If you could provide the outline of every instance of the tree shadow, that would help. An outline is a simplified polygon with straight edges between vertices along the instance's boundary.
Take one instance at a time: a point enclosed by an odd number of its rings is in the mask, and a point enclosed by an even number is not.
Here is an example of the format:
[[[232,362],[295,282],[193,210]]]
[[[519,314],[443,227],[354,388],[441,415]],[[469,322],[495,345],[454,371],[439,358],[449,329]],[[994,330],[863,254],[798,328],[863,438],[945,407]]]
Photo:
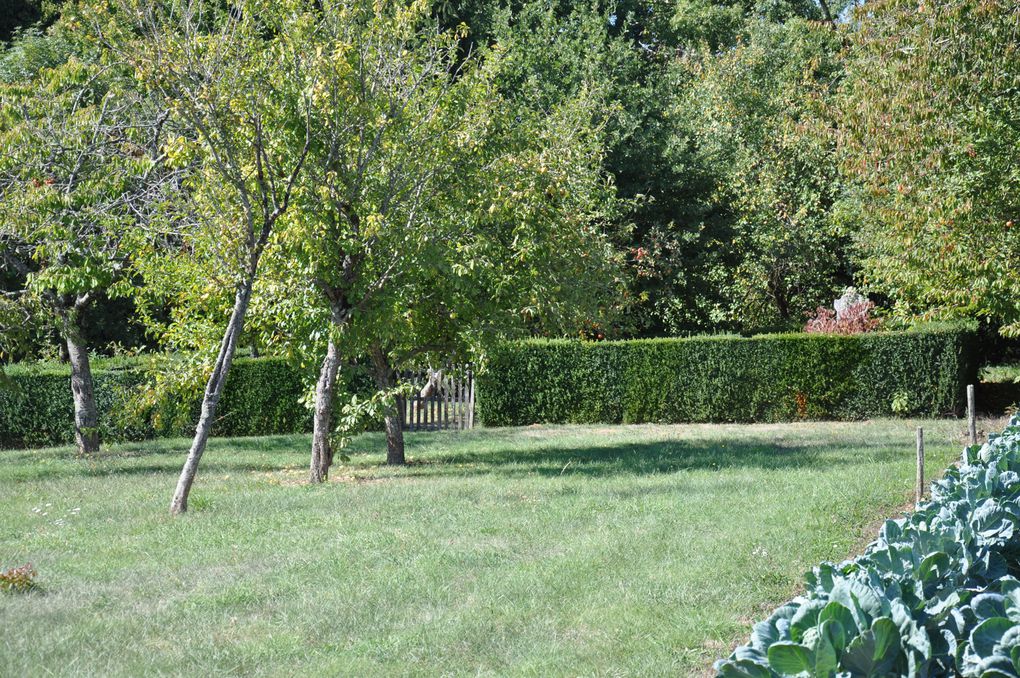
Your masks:
[[[773,434],[744,429],[729,435],[721,432],[717,437],[676,437],[668,432],[650,440],[633,441],[627,428],[605,428],[600,438],[592,439],[593,429],[484,429],[472,432],[413,433],[405,436],[409,464],[403,468],[384,465],[385,438],[376,432],[359,436],[350,449],[351,461],[337,464],[333,474],[364,473],[373,478],[443,478],[491,475],[509,477],[609,476],[671,474],[686,471],[720,471],[737,467],[762,470],[821,469],[894,460],[913,450],[892,440],[875,441],[864,438],[827,442],[823,433],[793,443]],[[3,480],[14,482],[65,477],[103,477],[177,474],[190,441],[182,439],[125,443],[88,460],[76,457],[73,448],[29,451],[12,459]],[[289,435],[211,440],[199,474],[268,473],[304,469],[303,455],[310,443],[308,435]],[[79,462],[53,465],[31,463],[31,456],[43,452],[53,459]],[[30,463],[16,470],[19,456]]]
[[[670,474],[685,471],[719,471],[735,468],[749,468],[765,470],[806,469],[829,469],[836,466],[850,466],[868,462],[880,463],[897,459],[912,451],[906,446],[899,450],[894,442],[810,442],[790,444],[762,438],[752,439],[743,436],[739,439],[722,437],[717,440],[687,439],[671,439],[635,442],[614,440],[610,436],[605,442],[581,445],[568,440],[561,445],[548,442],[527,446],[518,438],[507,439],[507,445],[488,446],[477,452],[453,451],[427,454],[419,459],[416,453],[429,451],[429,443],[419,438],[407,447],[412,463],[402,472],[401,476],[462,476],[495,474],[515,477],[580,475],[589,476]]]

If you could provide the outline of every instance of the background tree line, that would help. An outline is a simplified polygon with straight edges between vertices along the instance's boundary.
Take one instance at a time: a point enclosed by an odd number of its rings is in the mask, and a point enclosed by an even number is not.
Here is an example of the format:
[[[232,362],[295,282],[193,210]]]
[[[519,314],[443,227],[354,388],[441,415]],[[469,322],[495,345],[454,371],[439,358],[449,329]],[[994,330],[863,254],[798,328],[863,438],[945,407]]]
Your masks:
[[[606,96],[607,121],[600,131],[605,171],[613,178],[620,211],[607,231],[626,262],[626,290],[606,303],[615,312],[610,322],[588,330],[593,336],[654,336],[720,331],[753,332],[800,327],[806,313],[828,302],[850,283],[862,286],[896,318],[974,316],[1015,335],[1017,322],[1015,200],[1017,128],[1016,8],[1004,2],[959,1],[939,4],[877,0],[861,3],[806,0],[680,0],[676,2],[518,2],[466,0],[437,3],[428,10],[446,30],[464,26],[458,45],[461,58],[496,44],[506,56],[500,88],[519,105],[539,113],[597,83]],[[35,62],[54,58],[48,39],[28,26],[56,22],[61,3],[23,2],[11,7],[2,75],[8,81]],[[94,344],[151,344],[135,322],[130,299],[96,304],[82,320]]]

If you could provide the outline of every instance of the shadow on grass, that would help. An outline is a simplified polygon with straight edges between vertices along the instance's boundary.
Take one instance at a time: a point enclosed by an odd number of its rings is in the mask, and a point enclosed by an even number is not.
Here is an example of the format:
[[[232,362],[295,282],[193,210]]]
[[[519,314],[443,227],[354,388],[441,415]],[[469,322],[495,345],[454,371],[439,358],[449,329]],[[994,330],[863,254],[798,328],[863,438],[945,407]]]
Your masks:
[[[526,429],[503,429],[464,434],[408,434],[405,443],[410,464],[405,467],[386,467],[382,462],[386,440],[377,433],[360,437],[350,451],[352,462],[336,465],[335,474],[359,473],[378,478],[474,477],[484,475],[509,477],[582,475],[592,476],[669,474],[684,471],[748,468],[767,470],[827,468],[889,461],[911,451],[891,443],[861,440],[833,442],[812,440],[789,444],[768,435],[685,439],[670,438],[644,441],[620,440],[610,433],[593,441],[579,441],[577,436],[529,437]],[[72,449],[48,450],[48,458],[65,462],[54,465],[38,463],[39,457],[28,451],[8,459],[16,468],[20,457],[26,466],[0,474],[0,479],[17,481],[74,476],[99,477],[177,474],[187,450],[188,440],[128,443],[93,459],[76,460]],[[303,458],[310,441],[307,435],[212,440],[199,474],[271,472],[304,468]]]
[[[668,474],[683,471],[749,468],[772,470],[799,468],[828,468],[891,460],[900,455],[888,445],[863,447],[832,444],[812,444],[789,446],[775,443],[721,440],[717,443],[675,441],[610,443],[604,445],[520,447],[493,449],[475,453],[456,452],[436,455],[419,464],[413,463],[399,474],[405,476],[461,476],[487,474],[517,476],[538,475],[542,476],[579,475],[598,476],[619,474],[634,475]],[[413,461],[416,448],[408,451]]]

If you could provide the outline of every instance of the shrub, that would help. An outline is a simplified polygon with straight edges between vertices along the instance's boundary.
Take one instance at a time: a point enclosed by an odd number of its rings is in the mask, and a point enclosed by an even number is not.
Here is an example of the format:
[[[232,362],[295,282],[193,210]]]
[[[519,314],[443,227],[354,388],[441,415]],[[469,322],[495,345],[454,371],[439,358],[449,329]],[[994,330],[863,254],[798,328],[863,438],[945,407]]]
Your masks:
[[[808,320],[804,328],[805,333],[849,334],[858,334],[875,331],[879,326],[879,319],[870,317],[870,313],[874,308],[874,303],[869,301],[863,301],[848,305],[841,313],[837,313],[835,310],[819,306],[816,311],[814,316]]]
[[[749,643],[715,665],[718,677],[831,676],[963,676],[967,678],[1020,675],[1020,582],[1015,577],[1020,566],[1020,419],[1015,416],[1003,433],[982,446],[964,449],[962,463],[932,485],[932,501],[922,505],[908,518],[888,521],[862,556],[837,565],[825,562],[806,575],[806,592],[775,611],[768,619],[755,625]]]
[[[234,361],[220,404],[213,434],[219,436],[265,435],[308,432],[311,428],[311,411],[301,403],[306,390],[303,374],[288,361],[278,358],[246,359]],[[0,447],[16,447],[67,444],[73,441],[73,406],[69,383],[69,371],[65,365],[11,365],[5,370],[10,382],[0,389]],[[121,360],[113,364],[98,360],[93,374],[103,440],[140,439],[158,436],[191,436],[198,418],[201,393],[185,403],[172,398],[153,404],[139,416],[127,418],[120,416],[127,408],[128,400],[145,378],[141,363]],[[345,385],[359,393],[373,391],[370,378],[359,375]],[[338,395],[338,407],[343,400],[342,393]]]
[[[12,592],[17,593],[30,591],[38,586],[34,578],[38,575],[31,562],[22,566],[9,569],[5,571],[0,571],[0,592]]]
[[[38,365],[14,365],[7,368],[8,382],[0,392],[0,446],[30,446],[69,443],[73,441],[73,405],[69,382],[69,368],[61,365],[42,364]],[[97,405],[101,414],[101,433],[104,437],[139,438],[146,432],[111,423],[108,413],[119,411],[122,395],[135,387],[141,380],[141,375],[130,370],[95,368],[93,374]]]
[[[562,340],[535,340],[502,344],[493,350],[478,385],[478,413],[486,425],[525,425],[534,423],[765,422],[828,418],[851,419],[894,414],[915,415],[935,416],[962,411],[965,386],[975,377],[974,333],[965,328],[939,328],[921,331],[872,333],[852,336],[812,334],[768,335],[747,338],[723,336],[590,343]]]

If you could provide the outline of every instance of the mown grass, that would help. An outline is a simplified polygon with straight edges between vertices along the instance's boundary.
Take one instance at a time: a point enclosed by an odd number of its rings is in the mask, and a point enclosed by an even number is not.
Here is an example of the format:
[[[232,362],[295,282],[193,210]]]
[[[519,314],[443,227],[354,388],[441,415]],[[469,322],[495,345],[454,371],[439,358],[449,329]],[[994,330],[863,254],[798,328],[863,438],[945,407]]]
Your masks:
[[[914,473],[914,421],[746,426],[541,427],[408,435],[409,466],[398,470],[381,466],[381,436],[361,436],[328,486],[304,486],[307,436],[216,440],[204,460],[188,515],[174,519],[165,512],[187,441],[165,441],[116,446],[97,460],[76,460],[70,448],[3,452],[0,472],[0,569],[31,561],[39,572],[39,593],[0,596],[0,675],[698,675],[747,633],[751,622],[794,593],[803,571],[821,559],[843,559],[872,537],[877,521],[908,502]],[[958,421],[926,421],[929,468],[939,470],[958,455],[964,426]]]

